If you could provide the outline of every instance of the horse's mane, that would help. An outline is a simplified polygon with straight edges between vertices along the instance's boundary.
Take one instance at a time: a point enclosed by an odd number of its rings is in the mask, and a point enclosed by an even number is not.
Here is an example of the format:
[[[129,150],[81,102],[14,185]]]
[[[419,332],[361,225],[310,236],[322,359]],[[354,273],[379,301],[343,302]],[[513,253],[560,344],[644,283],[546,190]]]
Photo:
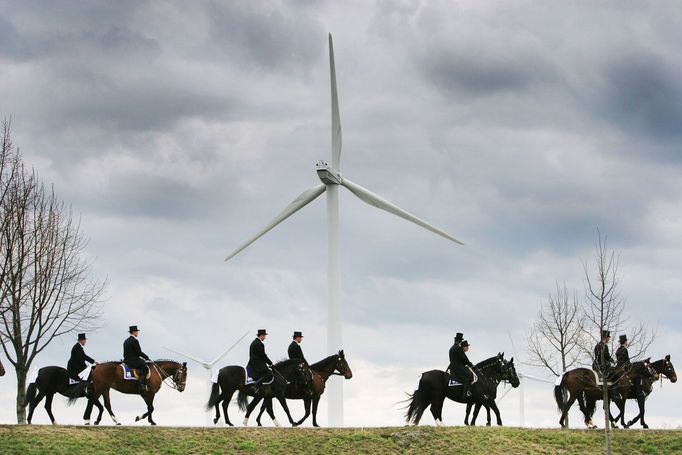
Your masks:
[[[296,358],[292,359],[288,359],[282,360],[274,364],[273,367],[279,370],[280,369],[284,369],[289,367],[293,365],[298,365],[301,361],[301,359],[297,359]]]
[[[327,365],[330,361],[330,359],[334,358],[339,354],[336,354],[329,356],[327,358],[312,364],[308,367],[312,370],[320,370]]]
[[[499,355],[494,355],[496,356],[491,357],[480,362],[474,365],[475,367],[480,369],[484,367],[487,367],[493,364],[498,361]]]

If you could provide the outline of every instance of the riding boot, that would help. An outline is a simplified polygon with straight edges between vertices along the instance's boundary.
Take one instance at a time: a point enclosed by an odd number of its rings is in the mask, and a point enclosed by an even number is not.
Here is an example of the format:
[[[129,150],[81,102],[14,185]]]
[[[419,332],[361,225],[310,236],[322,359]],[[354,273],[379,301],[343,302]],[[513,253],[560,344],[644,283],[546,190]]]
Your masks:
[[[463,397],[466,398],[470,398],[472,395],[470,390],[471,386],[471,381],[467,381],[469,380],[463,382]]]
[[[147,385],[146,384],[144,376],[141,376],[138,381],[138,391],[140,394],[144,394],[147,393],[148,389]]]

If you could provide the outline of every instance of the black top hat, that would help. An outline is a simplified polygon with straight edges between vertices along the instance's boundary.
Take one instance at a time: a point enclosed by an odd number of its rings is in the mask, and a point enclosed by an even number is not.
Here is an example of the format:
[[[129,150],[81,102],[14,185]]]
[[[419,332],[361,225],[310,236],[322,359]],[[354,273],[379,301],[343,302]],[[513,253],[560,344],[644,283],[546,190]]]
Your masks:
[[[80,333],[78,334],[78,338],[79,342],[81,340],[87,340],[85,333]]]
[[[467,340],[463,340],[460,344],[460,345],[462,348],[470,346]]]
[[[303,337],[302,332],[298,331],[294,331],[293,336],[294,337],[292,338]]]
[[[258,329],[257,336],[266,335],[268,335],[266,331],[266,329]]]
[[[610,331],[608,330],[602,330],[602,338],[609,337],[610,337]]]
[[[619,336],[619,343],[622,344],[626,343],[628,341],[627,339],[627,335],[624,334]]]
[[[454,337],[455,342],[461,342],[463,339],[463,333],[457,332],[455,338]]]
[[[129,333],[131,333],[139,331],[138,327],[136,326],[138,325],[132,325],[134,326],[129,326]]]

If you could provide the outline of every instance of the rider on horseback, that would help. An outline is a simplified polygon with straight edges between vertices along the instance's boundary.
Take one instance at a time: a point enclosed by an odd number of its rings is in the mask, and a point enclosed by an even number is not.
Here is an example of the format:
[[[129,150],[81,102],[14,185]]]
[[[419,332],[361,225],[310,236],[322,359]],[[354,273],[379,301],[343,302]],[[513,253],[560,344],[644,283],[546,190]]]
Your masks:
[[[308,363],[305,358],[303,354],[302,350],[300,346],[303,337],[302,332],[298,331],[294,331],[293,336],[293,340],[288,348],[288,355],[289,359],[299,359],[303,361],[307,365]]]
[[[473,374],[471,369],[473,365],[469,360],[466,354],[469,348],[468,340],[464,340],[457,344],[457,338],[455,338],[455,344],[451,350],[450,359],[451,361],[449,367],[450,375],[452,379],[463,384],[463,397],[471,397],[470,387],[473,380]],[[457,335],[462,335],[458,333]]]
[[[67,370],[69,377],[78,382],[85,382],[79,377],[80,373],[87,369],[86,361],[92,364],[96,363],[94,359],[85,354],[84,347],[87,341],[86,335],[83,332],[78,335],[78,342],[72,347],[70,358],[67,364]],[[89,392],[86,388],[86,395]]]
[[[123,346],[124,354],[123,352],[124,361],[129,367],[138,370],[139,374],[138,380],[139,384],[139,393],[143,394],[147,392],[146,379],[148,368],[145,361],[150,361],[149,357],[142,351],[139,342],[137,338],[139,331],[136,325],[129,327],[130,336],[124,341]]]
[[[631,361],[629,355],[628,349],[629,343],[625,334],[619,336],[619,346],[616,351],[616,368],[620,374],[624,375],[628,373],[632,367]],[[636,377],[633,382],[634,387],[636,392],[636,396],[646,399],[646,395],[642,389],[641,384],[641,377]]]
[[[594,349],[594,355],[593,368],[601,377],[604,382],[616,383],[619,377],[619,373],[617,369],[613,367],[614,361],[609,352],[608,343],[611,340],[610,331],[606,330],[601,330],[601,341],[597,343]],[[619,393],[614,390],[611,398],[619,399]]]
[[[274,377],[271,368],[273,363],[268,357],[265,352],[265,348],[263,342],[268,334],[265,329],[259,329],[257,333],[257,337],[253,340],[249,348],[249,361],[247,365],[247,371],[250,376],[256,380],[253,385],[254,390],[254,394],[258,392],[260,382],[268,383]]]

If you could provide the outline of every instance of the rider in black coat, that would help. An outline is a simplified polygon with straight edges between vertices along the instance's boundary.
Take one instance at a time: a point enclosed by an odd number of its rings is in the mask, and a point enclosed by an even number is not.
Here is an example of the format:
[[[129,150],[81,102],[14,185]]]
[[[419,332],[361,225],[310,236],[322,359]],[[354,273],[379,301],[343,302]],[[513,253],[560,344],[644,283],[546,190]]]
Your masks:
[[[460,344],[463,340],[463,333],[461,333],[457,332],[455,337],[454,340],[453,346],[450,348],[449,353],[449,358],[450,364],[451,366],[455,358],[455,351],[460,348],[459,347]]]
[[[139,330],[136,325],[129,327],[130,336],[123,342],[123,351],[124,363],[128,365],[131,368],[138,370],[140,375],[138,380],[139,384],[140,393],[143,393],[147,391],[146,382],[146,377],[148,372],[148,368],[145,360],[150,361],[149,357],[142,351],[139,342],[137,338]]]
[[[76,380],[81,381],[79,374],[88,367],[87,366],[86,362],[95,363],[95,360],[87,355],[84,350],[84,346],[87,341],[86,335],[83,332],[78,335],[78,341],[72,348],[70,358],[67,364],[67,371],[70,377]]]
[[[256,379],[254,386],[255,386],[261,382],[269,382],[273,377],[272,372],[270,368],[273,363],[265,353],[265,347],[263,342],[268,334],[265,329],[259,329],[257,333],[257,337],[253,340],[249,348],[249,361],[247,365],[247,370],[253,375],[253,379]]]
[[[308,363],[303,354],[302,349],[300,346],[303,336],[301,331],[295,331],[293,335],[293,340],[290,344],[288,348],[288,355],[289,359],[299,359],[308,364]]]
[[[452,379],[463,384],[463,396],[467,397],[471,397],[470,387],[473,380],[473,374],[469,368],[473,368],[473,364],[469,360],[466,354],[470,345],[467,340],[463,340],[460,344],[455,347],[449,368]]]

